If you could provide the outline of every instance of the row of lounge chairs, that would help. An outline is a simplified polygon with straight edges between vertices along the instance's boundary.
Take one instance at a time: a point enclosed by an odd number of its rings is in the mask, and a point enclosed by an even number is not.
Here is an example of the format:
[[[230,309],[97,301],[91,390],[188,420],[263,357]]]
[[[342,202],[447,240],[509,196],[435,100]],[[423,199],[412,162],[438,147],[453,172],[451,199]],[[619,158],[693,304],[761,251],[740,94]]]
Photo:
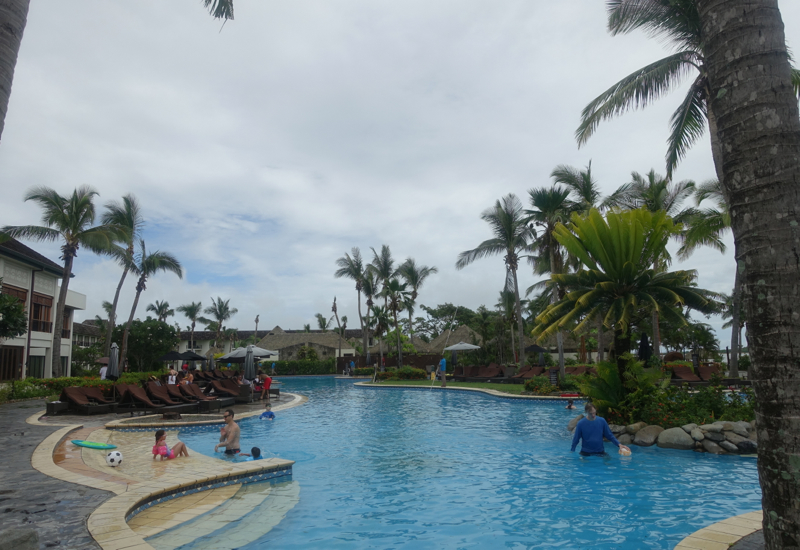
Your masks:
[[[456,367],[454,373],[454,379],[460,381],[481,382],[492,381],[520,383],[532,377],[548,375],[549,368],[538,366],[528,366],[522,367],[518,373],[510,376],[506,376],[505,369],[495,364],[491,364],[488,366],[480,367],[474,366]],[[592,374],[596,374],[596,370],[592,367],[566,367],[566,373],[570,375],[578,375],[587,373]]]

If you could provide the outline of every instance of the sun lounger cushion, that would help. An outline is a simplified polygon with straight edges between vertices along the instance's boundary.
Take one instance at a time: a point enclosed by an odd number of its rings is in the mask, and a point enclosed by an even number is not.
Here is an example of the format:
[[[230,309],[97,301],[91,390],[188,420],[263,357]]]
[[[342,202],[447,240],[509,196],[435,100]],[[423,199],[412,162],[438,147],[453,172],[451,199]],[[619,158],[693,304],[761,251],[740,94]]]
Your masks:
[[[683,381],[694,382],[700,382],[701,380],[698,376],[693,373],[690,367],[682,366],[673,366],[673,377],[679,379]]]

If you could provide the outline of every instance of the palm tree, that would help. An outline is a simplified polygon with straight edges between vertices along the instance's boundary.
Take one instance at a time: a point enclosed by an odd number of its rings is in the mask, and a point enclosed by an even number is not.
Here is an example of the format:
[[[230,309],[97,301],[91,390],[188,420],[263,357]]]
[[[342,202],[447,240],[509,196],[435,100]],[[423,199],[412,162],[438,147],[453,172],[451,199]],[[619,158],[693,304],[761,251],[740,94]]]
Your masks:
[[[381,284],[381,292],[383,293],[385,300],[384,306],[388,308],[388,299],[385,290],[390,280],[398,274],[394,267],[394,261],[392,257],[390,249],[388,245],[382,245],[380,253],[377,252],[374,247],[370,247],[373,253],[373,260],[366,268],[372,271]]]
[[[510,194],[497,201],[494,206],[486,210],[481,214],[481,218],[489,224],[495,237],[481,243],[477,248],[460,253],[456,265],[457,269],[462,269],[477,259],[492,255],[504,254],[504,259],[507,271],[511,273],[515,293],[517,316],[521,318],[521,306],[517,273],[520,254],[528,250],[533,233],[529,226],[520,200],[514,194]],[[519,323],[519,360],[521,365],[525,363],[524,346],[522,335],[522,325]]]
[[[178,306],[176,310],[184,315],[185,317],[191,321],[190,332],[190,340],[189,349],[194,351],[194,332],[197,321],[200,320],[200,314],[202,311],[202,306],[201,302],[189,302],[191,303]]]
[[[234,328],[223,328],[222,335],[223,341],[229,341],[229,353],[233,351],[235,345],[238,338],[238,329]]]
[[[304,329],[304,332],[309,333],[311,332],[311,325],[309,324],[305,324],[303,325]]]
[[[552,274],[551,279],[567,291],[559,301],[550,305],[537,319],[538,324],[532,334],[540,341],[561,330],[567,329],[577,333],[587,330],[591,320],[604,313],[603,325],[614,331],[614,347],[621,381],[626,365],[623,354],[629,350],[631,337],[628,327],[641,316],[644,309],[654,308],[670,321],[680,325],[686,323],[683,306],[708,311],[708,292],[699,290],[692,285],[697,273],[690,271],[664,272],[652,268],[655,258],[662,254],[669,239],[678,229],[664,211],[652,213],[644,209],[608,213],[605,218],[594,208],[585,216],[573,213],[570,226],[559,224],[555,229],[554,236],[569,252],[579,258],[584,267],[574,273]]]
[[[315,316],[317,320],[318,327],[324,333],[328,331],[331,327],[331,323],[332,319],[328,319],[324,317],[321,313],[317,313]]]
[[[390,327],[391,321],[388,310],[384,307],[372,305],[371,308],[372,320],[370,328],[379,341],[380,365],[383,366],[383,337],[388,331]],[[375,368],[377,370],[377,364]]]
[[[62,241],[61,249],[64,266],[53,326],[54,335],[51,358],[53,377],[62,376],[61,351],[61,344],[65,305],[74,259],[81,246],[96,253],[105,253],[113,247],[113,242],[121,233],[121,228],[107,225],[93,226],[95,218],[94,198],[98,193],[86,185],[75,189],[71,196],[61,196],[54,190],[44,186],[31,188],[25,195],[25,201],[34,201],[43,209],[42,226],[7,226],[0,229],[1,233],[13,238],[27,239],[40,242],[49,242]]]
[[[495,306],[500,313],[503,320],[503,325],[508,326],[509,330],[512,351],[515,347],[514,330],[514,324],[520,325],[519,323],[515,308],[516,304],[516,297],[513,290],[507,287],[500,291],[498,303]]]
[[[175,314],[175,310],[170,308],[168,301],[160,301],[156,300],[154,304],[150,304],[147,306],[146,311],[150,311],[154,313],[159,321],[166,322],[167,318]]]
[[[362,332],[363,349],[366,350],[368,346],[367,334],[361,308],[361,294],[365,271],[360,250],[358,247],[353,247],[350,254],[346,254],[335,261],[338,268],[334,274],[335,278],[348,278],[355,282],[355,286],[357,293],[357,303],[359,319]]]
[[[693,208],[683,206],[684,201],[695,192],[696,186],[692,180],[686,180],[675,183],[652,170],[644,176],[636,172],[632,172],[632,181],[619,187],[605,202],[607,206],[612,207],[632,209],[645,208],[651,212],[664,211],[672,218],[675,223],[688,223],[698,212]],[[656,353],[656,357],[660,357],[660,336],[658,312],[654,310],[652,319],[653,329],[653,348]],[[655,259],[654,269],[664,269],[671,258],[665,249],[660,257]],[[680,233],[676,233],[673,238],[680,239]]]
[[[529,197],[532,210],[526,210],[527,222],[531,223],[536,230],[532,247],[535,253],[531,259],[533,264],[535,274],[540,275],[547,273],[554,274],[560,274],[566,271],[566,259],[561,246],[555,238],[554,233],[556,226],[569,220],[570,213],[579,207],[569,200],[570,190],[554,185],[549,188],[538,188],[529,190]],[[557,331],[557,345],[559,360],[559,375],[563,381],[566,375],[562,331]],[[553,303],[563,297],[563,290],[556,287],[550,290]],[[521,318],[521,313],[517,316]]]
[[[144,221],[138,201],[131,193],[123,197],[121,203],[110,201],[105,205],[106,210],[101,219],[103,224],[117,226],[125,229],[124,235],[119,241],[125,247],[115,247],[111,255],[124,268],[116,289],[109,318],[109,322],[106,329],[106,336],[105,355],[109,357],[114,323],[111,317],[116,317],[116,311],[122,287],[130,268],[134,255],[134,245],[142,236]]]
[[[409,299],[409,293],[407,289],[408,284],[402,283],[396,278],[393,278],[384,286],[383,293],[387,299],[388,305],[388,310],[393,314],[395,328],[397,339],[398,367],[402,367],[402,353],[401,332],[398,320],[398,313],[404,309],[404,303]]]
[[[136,288],[136,293],[128,321],[124,330],[122,344],[120,350],[120,358],[124,358],[127,350],[127,340],[131,325],[133,321],[136,310],[141,293],[146,289],[146,283],[149,278],[160,272],[172,272],[182,279],[183,275],[183,271],[180,262],[173,256],[166,252],[157,251],[150,253],[147,252],[144,240],[140,238],[139,245],[139,251],[136,255],[133,262],[130,267],[130,271],[138,277]]]
[[[552,171],[550,175],[555,185],[564,184],[573,196],[572,199],[577,211],[587,212],[592,208],[600,208],[602,205],[602,195],[600,191],[599,185],[592,175],[591,166],[591,160],[584,171],[567,165],[559,165]]]
[[[103,301],[101,305],[106,314],[106,317],[101,317],[98,315],[96,315],[94,321],[99,330],[101,334],[105,334],[107,325],[109,322],[114,323],[116,318],[111,319],[109,317],[112,305],[109,301]]]
[[[30,0],[10,0],[0,3],[0,26],[3,30],[3,44],[0,48],[0,137],[4,128],[4,121],[8,106],[17,58],[26,24]],[[233,0],[203,0],[206,8],[208,8],[212,16],[219,19],[233,20]]]
[[[410,300],[407,308],[409,313],[409,332],[411,344],[414,345],[413,336],[413,322],[412,318],[413,312],[413,304],[415,304],[418,297],[419,289],[427,278],[434,273],[438,273],[438,269],[434,266],[417,266],[413,258],[409,258],[398,268],[397,272],[404,280],[410,288],[409,295]]]
[[[210,320],[203,318],[199,318],[200,321],[207,324],[212,320],[215,324],[215,347],[217,346],[217,342],[220,338],[220,333],[223,327],[223,324],[239,311],[237,308],[231,308],[229,304],[230,300],[222,300],[221,297],[217,297],[216,300],[212,297],[212,304],[204,309],[204,313],[209,315],[214,319]]]
[[[365,322],[366,334],[364,335],[365,343],[369,345],[369,339],[371,327],[373,326],[370,321],[370,316],[373,309],[374,302],[373,300],[377,295],[378,282],[374,273],[370,269],[365,269],[363,276],[363,283],[362,290],[366,300],[365,302],[367,307],[366,312],[366,318]],[[369,347],[366,347],[366,365],[371,362]]]
[[[336,321],[338,329],[339,341],[339,345],[337,359],[341,357],[342,355],[341,351],[343,338],[344,338],[347,325],[347,317],[343,316],[340,321],[338,314],[338,307],[336,301],[336,296],[334,299],[331,310]]]

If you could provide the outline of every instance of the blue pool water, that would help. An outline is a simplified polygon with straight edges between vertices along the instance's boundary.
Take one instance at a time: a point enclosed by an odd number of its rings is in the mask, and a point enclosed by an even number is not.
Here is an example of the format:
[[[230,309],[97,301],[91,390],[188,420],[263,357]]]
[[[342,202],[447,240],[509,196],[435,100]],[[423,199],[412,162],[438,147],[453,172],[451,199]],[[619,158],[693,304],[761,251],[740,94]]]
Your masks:
[[[562,403],[504,400],[474,393],[419,390],[366,389],[354,387],[351,381],[328,378],[283,379],[282,391],[308,395],[308,404],[278,412],[276,421],[241,420],[242,450],[258,445],[266,455],[295,460],[292,482],[300,484],[300,501],[278,526],[245,548],[318,548],[509,549],[545,547],[606,549],[673,548],[683,537],[704,526],[731,516],[761,508],[755,459],[632,446],[632,457],[619,457],[614,446],[607,443],[608,457],[583,458],[569,451],[571,436],[565,427],[575,412],[565,410]],[[212,456],[219,429],[210,427],[207,432],[187,432],[179,436],[193,449]]]

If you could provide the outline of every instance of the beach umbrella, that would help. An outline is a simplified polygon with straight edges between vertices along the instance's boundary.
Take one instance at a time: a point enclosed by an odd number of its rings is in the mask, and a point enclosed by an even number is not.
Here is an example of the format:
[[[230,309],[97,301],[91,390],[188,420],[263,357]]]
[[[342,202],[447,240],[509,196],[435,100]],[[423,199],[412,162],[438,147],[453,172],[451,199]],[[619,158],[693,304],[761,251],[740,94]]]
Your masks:
[[[251,381],[256,378],[256,372],[253,355],[252,345],[248,345],[246,351],[246,355],[244,361],[243,374],[244,378]]]
[[[209,354],[208,360],[207,363],[207,370],[209,371],[213,371],[216,369],[215,360],[213,354]]]
[[[119,370],[118,351],[118,346],[116,343],[112,343],[111,347],[110,356],[108,362],[108,367],[106,373],[106,378],[110,380],[117,380],[120,374]]]
[[[652,355],[652,351],[649,342],[648,337],[646,333],[642,333],[641,339],[638,352],[638,358],[642,361],[646,363]]]
[[[243,363],[248,352],[248,348],[252,348],[252,354],[253,358],[267,357],[274,355],[278,355],[278,352],[264,349],[253,345],[251,345],[246,348],[238,348],[227,354],[220,357],[220,360],[231,363]]]
[[[532,345],[526,347],[524,351],[527,353],[543,353],[547,352],[547,350],[541,346],[540,346],[536,344],[532,344]]]
[[[480,346],[470,344],[463,342],[458,343],[448,347],[444,348],[444,351],[468,351],[480,349]]]
[[[95,360],[95,362],[96,364],[105,365],[107,366],[109,362],[109,357],[102,357]]]
[[[179,361],[183,360],[182,354],[178,352],[173,350],[165,354],[157,360],[161,362],[172,361]]]

